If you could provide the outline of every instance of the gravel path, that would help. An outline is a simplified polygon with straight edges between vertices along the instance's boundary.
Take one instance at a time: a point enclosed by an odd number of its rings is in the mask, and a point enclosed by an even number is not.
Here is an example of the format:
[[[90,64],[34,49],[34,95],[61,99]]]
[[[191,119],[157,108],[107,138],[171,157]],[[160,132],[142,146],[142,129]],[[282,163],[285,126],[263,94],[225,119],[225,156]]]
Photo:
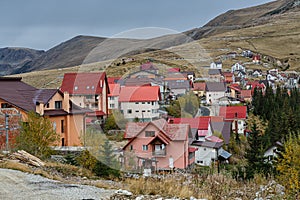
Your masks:
[[[82,185],[76,184],[65,184],[58,181],[51,180],[38,175],[29,174],[14,170],[6,169],[0,169],[0,199],[3,200],[20,199],[39,200],[58,200],[62,199],[67,200],[97,199],[107,199],[114,194],[115,190],[108,190],[91,186]]]

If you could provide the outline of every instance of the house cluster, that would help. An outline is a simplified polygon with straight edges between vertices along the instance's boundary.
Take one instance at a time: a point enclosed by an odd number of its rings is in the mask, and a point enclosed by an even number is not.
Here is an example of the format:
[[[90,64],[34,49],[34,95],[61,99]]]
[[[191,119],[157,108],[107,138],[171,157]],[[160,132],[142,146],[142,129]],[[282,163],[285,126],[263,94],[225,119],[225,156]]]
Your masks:
[[[285,75],[277,70],[269,70],[265,80],[254,80],[250,81],[249,76],[258,77],[264,76],[258,69],[250,74],[242,63],[235,63],[229,71],[223,71],[222,62],[214,62],[209,66],[206,81],[196,81],[195,73],[190,71],[182,71],[178,68],[164,69],[163,74],[151,61],[141,65],[138,70],[123,77],[107,77],[105,72],[85,73],[65,73],[60,89],[39,89],[22,82],[21,78],[8,78],[0,77],[0,116],[3,109],[14,109],[25,122],[30,110],[52,121],[54,130],[60,135],[60,140],[55,146],[85,146],[83,138],[85,134],[87,124],[103,124],[108,115],[118,109],[128,121],[124,136],[128,141],[122,152],[122,163],[124,167],[132,167],[140,169],[171,169],[175,168],[186,169],[195,164],[208,166],[217,161],[227,161],[231,155],[221,147],[227,145],[231,134],[247,134],[246,120],[247,116],[247,108],[244,104],[252,101],[252,97],[255,89],[265,91],[267,84],[283,80],[296,87],[300,83],[298,74]],[[176,118],[166,115],[161,109],[162,105],[166,105],[189,92],[193,92],[210,111],[209,116],[194,116],[194,118]]]

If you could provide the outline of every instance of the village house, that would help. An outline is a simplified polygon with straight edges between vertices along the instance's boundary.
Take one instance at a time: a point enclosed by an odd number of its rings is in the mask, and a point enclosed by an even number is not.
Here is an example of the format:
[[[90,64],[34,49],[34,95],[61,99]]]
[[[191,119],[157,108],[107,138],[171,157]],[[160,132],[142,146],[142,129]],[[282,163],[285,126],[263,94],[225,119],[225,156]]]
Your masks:
[[[193,89],[192,89],[194,94],[198,96],[199,97],[203,97],[205,94],[206,83],[204,82],[197,82],[193,84]]]
[[[189,80],[169,80],[165,81],[166,86],[170,91],[170,95],[175,99],[180,96],[184,95],[189,92],[192,87],[191,81]]]
[[[93,111],[92,113],[88,113],[87,117],[94,120],[102,120],[102,124],[108,113],[108,98],[109,90],[107,78],[105,72],[101,72],[97,73],[65,73],[60,90],[64,93],[64,92],[68,92],[72,101],[77,105],[83,108],[89,109]]]
[[[27,120],[28,112],[32,111],[35,112],[41,116],[48,118],[52,123],[54,129],[60,137],[60,141],[54,145],[61,146],[80,146],[84,145],[81,140],[85,134],[85,113],[91,111],[89,110],[83,109],[73,103],[70,99],[68,91],[63,93],[59,90],[55,89],[37,89],[21,81],[21,78],[8,78],[0,77],[0,104],[2,109],[6,109],[15,108],[21,115],[22,122]]]
[[[218,83],[221,79],[221,70],[219,69],[209,69],[208,72],[208,76],[211,82],[212,81],[218,81]]]
[[[108,110],[110,114],[112,110],[113,110],[119,109],[119,102],[120,88],[120,84],[114,83],[116,84],[108,84],[109,86],[110,93],[108,95]]]
[[[246,68],[241,64],[240,63],[236,63],[234,64],[233,64],[231,68],[231,72],[234,73],[235,71],[239,71],[246,72]]]
[[[192,82],[194,82],[195,78],[195,72],[193,71],[185,71],[180,73],[184,74],[183,75],[187,77],[187,79],[191,81]]]
[[[145,71],[152,72],[154,74],[158,74],[159,71],[158,68],[157,68],[152,64],[154,63],[148,62],[145,63],[140,66],[140,71]]]
[[[231,84],[235,82],[235,78],[234,73],[228,72],[222,72],[222,76],[221,79],[227,84]]]
[[[158,110],[160,106],[159,105],[159,101],[161,100],[160,91],[160,86],[140,86],[142,87],[136,86],[121,86],[119,100],[119,109],[126,119],[133,121],[134,119],[138,119],[144,121],[151,121],[160,117]]]
[[[220,62],[212,62],[210,65],[210,69],[222,69],[222,62],[218,61]]]
[[[213,104],[217,103],[217,99],[218,99],[225,96],[226,92],[226,88],[224,83],[222,82],[207,82],[206,85],[206,102],[209,104]]]
[[[244,134],[244,133],[246,129],[247,110],[247,107],[245,106],[221,106],[220,109],[219,116],[223,117],[225,121],[229,121],[232,122],[232,131],[239,134]]]
[[[132,123],[134,122],[127,123],[125,134],[125,138],[128,139],[128,143],[123,147],[124,163],[124,167],[132,167],[139,170],[149,169],[156,170],[173,170],[174,168],[185,169],[193,165],[195,157],[195,148],[188,147],[192,136],[190,128],[188,124],[171,124],[162,119],[161,119],[146,123]]]

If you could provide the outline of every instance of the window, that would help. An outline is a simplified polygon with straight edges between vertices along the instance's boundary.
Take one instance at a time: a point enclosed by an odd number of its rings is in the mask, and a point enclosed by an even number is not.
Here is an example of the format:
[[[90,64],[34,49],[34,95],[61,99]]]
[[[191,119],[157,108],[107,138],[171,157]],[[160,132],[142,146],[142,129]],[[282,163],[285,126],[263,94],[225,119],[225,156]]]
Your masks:
[[[110,108],[115,108],[115,104],[110,104]]]
[[[114,96],[112,96],[111,95],[110,100],[114,100]]]
[[[137,113],[140,111],[138,110],[134,111]]]
[[[148,145],[143,145],[142,148],[143,151],[148,151]]]
[[[64,133],[64,120],[61,120],[61,133]]]
[[[49,108],[50,106],[48,102],[46,105],[46,108]]]
[[[151,112],[151,110],[148,110],[148,112]]]
[[[1,106],[1,108],[9,108],[9,104],[7,103],[2,103]]]
[[[62,109],[62,101],[55,101],[55,109]]]
[[[154,137],[155,135],[155,131],[145,131],[145,136],[148,137]]]
[[[86,89],[89,89],[91,87],[87,86]]]
[[[63,137],[62,140],[62,146],[65,146],[65,141]]]
[[[135,102],[135,104],[139,104],[139,102]]]
[[[206,148],[202,149],[205,151],[206,151]]]
[[[151,104],[151,102],[148,102],[148,104]]]
[[[74,89],[75,91],[78,90],[78,86],[75,86]]]
[[[134,150],[133,149],[133,145],[130,145],[130,151]]]
[[[57,128],[56,122],[53,122],[53,130],[56,131],[56,126]]]
[[[142,104],[145,104],[145,102],[142,102]]]
[[[128,114],[131,114],[132,112],[131,108],[130,110],[129,108],[127,111]]]

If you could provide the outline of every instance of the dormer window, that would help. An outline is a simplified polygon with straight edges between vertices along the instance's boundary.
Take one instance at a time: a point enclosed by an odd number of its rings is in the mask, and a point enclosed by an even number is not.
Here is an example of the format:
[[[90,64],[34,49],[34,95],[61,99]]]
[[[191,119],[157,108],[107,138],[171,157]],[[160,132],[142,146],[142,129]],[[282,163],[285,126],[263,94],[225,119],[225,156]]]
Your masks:
[[[154,137],[155,135],[155,131],[145,131],[145,136],[148,137]]]
[[[75,86],[74,89],[75,91],[78,90],[78,86]]]
[[[86,89],[90,89],[90,86],[87,86]]]
[[[91,89],[94,89],[94,86],[92,86]]]

